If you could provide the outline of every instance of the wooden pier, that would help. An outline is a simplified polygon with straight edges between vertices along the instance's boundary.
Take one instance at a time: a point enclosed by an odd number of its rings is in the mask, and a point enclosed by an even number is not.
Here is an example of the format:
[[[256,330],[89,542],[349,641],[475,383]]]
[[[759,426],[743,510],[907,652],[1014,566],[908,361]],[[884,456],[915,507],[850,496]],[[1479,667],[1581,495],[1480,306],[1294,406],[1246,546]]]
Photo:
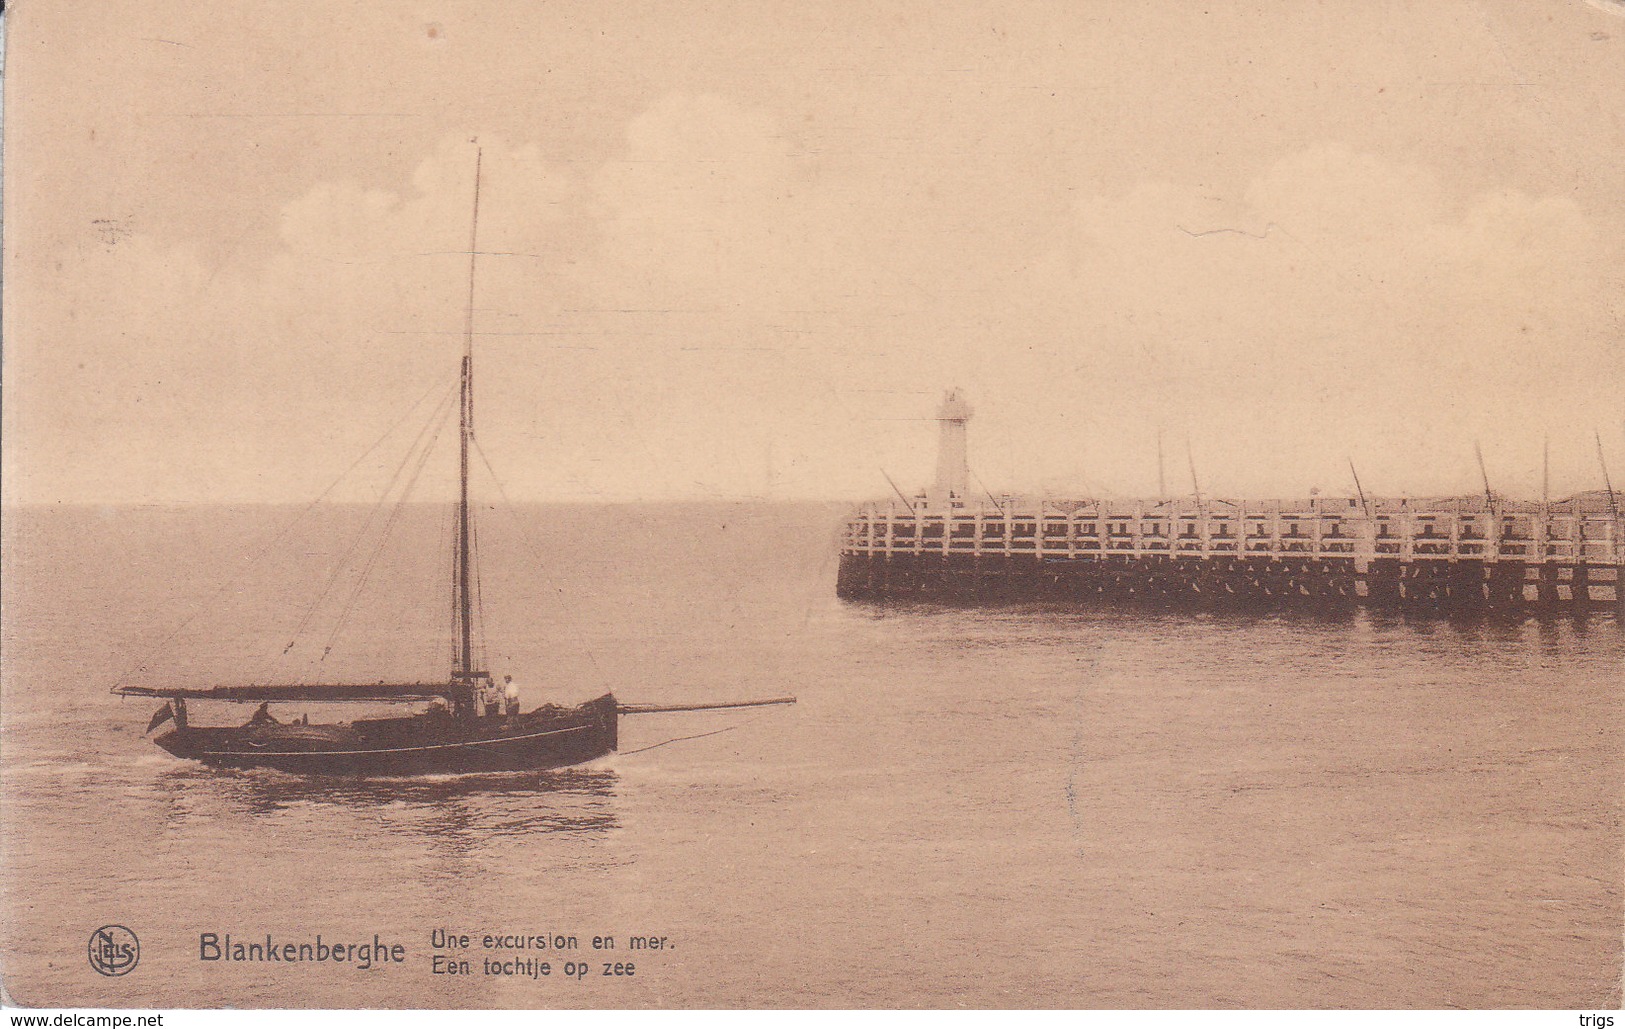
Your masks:
[[[1562,611],[1625,610],[1625,530],[1615,494],[1598,490],[1548,504],[1486,497],[1354,499],[1318,497],[1300,501],[1245,501],[1190,498],[1164,501],[1008,500],[971,509],[959,499],[867,505],[854,514],[845,526],[837,592],[847,599],[993,603],[1035,600],[1194,606],[1274,607],[1296,605],[1330,609],[1360,605],[1451,613],[1496,610]]]

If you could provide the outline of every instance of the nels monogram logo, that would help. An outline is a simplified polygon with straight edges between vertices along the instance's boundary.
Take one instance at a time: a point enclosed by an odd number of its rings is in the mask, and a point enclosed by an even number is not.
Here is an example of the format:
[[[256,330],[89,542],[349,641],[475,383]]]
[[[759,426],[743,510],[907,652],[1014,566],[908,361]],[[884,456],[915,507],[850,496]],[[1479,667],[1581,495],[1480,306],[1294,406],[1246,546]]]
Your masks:
[[[90,938],[88,948],[89,963],[96,972],[106,976],[122,976],[133,970],[139,960],[140,952],[139,942],[132,930],[120,925],[108,925],[97,929]]]

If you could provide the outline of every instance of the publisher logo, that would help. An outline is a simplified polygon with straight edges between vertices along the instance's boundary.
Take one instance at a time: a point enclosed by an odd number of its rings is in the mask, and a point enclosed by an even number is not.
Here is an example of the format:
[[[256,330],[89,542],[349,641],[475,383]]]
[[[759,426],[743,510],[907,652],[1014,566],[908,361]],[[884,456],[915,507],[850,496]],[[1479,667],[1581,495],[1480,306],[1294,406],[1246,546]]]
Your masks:
[[[97,929],[90,938],[88,948],[89,963],[96,972],[105,976],[122,976],[133,970],[139,960],[140,952],[139,941],[131,930],[121,925],[108,925]]]

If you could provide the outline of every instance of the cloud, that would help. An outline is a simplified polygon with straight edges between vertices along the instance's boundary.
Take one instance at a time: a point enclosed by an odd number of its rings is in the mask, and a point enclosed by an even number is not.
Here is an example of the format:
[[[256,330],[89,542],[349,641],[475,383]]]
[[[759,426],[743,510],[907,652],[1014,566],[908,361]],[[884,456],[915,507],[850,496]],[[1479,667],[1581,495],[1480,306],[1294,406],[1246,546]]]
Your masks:
[[[279,230],[283,248],[267,268],[267,276],[310,307],[330,332],[337,321],[358,332],[380,328],[392,331],[460,329],[465,306],[476,145],[470,140],[449,137],[415,169],[409,188],[396,192],[347,181],[321,182],[283,207]],[[495,296],[508,305],[541,304],[545,310],[559,306],[559,286],[541,273],[575,229],[567,224],[572,185],[568,174],[544,161],[537,147],[482,140],[479,251],[501,258],[481,257],[478,303]]]
[[[112,495],[132,499],[310,497],[328,483],[341,456],[353,458],[433,381],[454,378],[466,300],[474,148],[464,140],[446,140],[399,191],[345,180],[319,183],[283,205],[277,251],[216,260],[139,227],[114,234],[87,226],[85,237],[61,252],[54,273],[29,282],[26,335],[36,345],[13,355],[25,445],[21,468],[47,497]],[[565,181],[530,149],[487,142],[480,249],[500,251],[547,240]],[[534,270],[544,259],[489,262],[480,283],[516,305],[558,300]]]
[[[805,240],[805,197],[798,196],[798,168],[783,133],[771,116],[718,96],[668,95],[635,118],[627,128],[625,153],[597,170],[593,192],[603,224],[599,285],[643,306],[708,307],[723,311],[779,295],[794,287],[787,274]]]
[[[1625,349],[1619,345],[1622,248],[1598,235],[1575,202],[1501,189],[1464,195],[1429,169],[1331,145],[1290,153],[1261,171],[1234,197],[1173,182],[1147,182],[1118,195],[1085,195],[1047,253],[1005,284],[1038,347],[979,377],[1007,403],[1025,389],[1034,400],[1022,419],[1060,427],[1083,418],[1097,434],[1085,460],[1108,479],[1144,481],[1146,431],[1167,424],[1207,439],[1216,476],[1239,492],[1283,490],[1357,449],[1370,454],[1391,488],[1436,489],[1459,482],[1475,435],[1507,448],[1538,446],[1545,428],[1577,434],[1589,423],[1614,418],[1625,373]],[[1059,456],[1012,462],[1015,478],[1040,479],[1063,466]],[[983,428],[996,436],[1015,429],[992,420]],[[1037,389],[1047,365],[1053,389]]]
[[[1194,335],[1262,339],[1394,331],[1392,319],[1453,322],[1463,315],[1458,300],[1495,298],[1497,309],[1553,310],[1595,301],[1598,286],[1613,272],[1580,210],[1569,200],[1503,191],[1476,195],[1453,205],[1438,179],[1423,168],[1388,163],[1336,147],[1325,147],[1284,158],[1251,182],[1237,199],[1198,196],[1191,188],[1169,183],[1147,183],[1122,196],[1092,196],[1077,202],[1073,227],[1050,266],[1065,278],[1049,285],[1089,306],[1092,297],[1110,298],[1141,332],[1174,339]],[[1355,318],[1362,310],[1379,318]]]
[[[939,169],[820,158],[768,113],[733,98],[687,94],[662,97],[629,121],[620,151],[587,168],[549,163],[536,146],[485,139],[477,294],[483,438],[495,457],[518,455],[510,492],[520,496],[656,496],[755,493],[770,479],[805,495],[863,492],[878,462],[903,479],[929,474],[930,424],[894,421],[928,414],[930,392],[951,384],[970,390],[979,411],[971,448],[984,478],[1019,488],[1070,476],[1128,493],[1145,487],[1157,427],[1193,434],[1211,489],[1289,493],[1354,450],[1386,490],[1456,488],[1474,437],[1492,454],[1551,432],[1579,431],[1618,407],[1621,253],[1569,198],[1503,189],[1467,192],[1429,168],[1330,145],[1285,154],[1233,191],[1181,181],[1146,181],[1112,194],[991,176],[956,184]],[[455,374],[465,311],[473,146],[449,136],[403,181],[324,180],[282,201],[276,252],[221,261],[139,229],[108,244],[96,229],[63,256],[59,294],[21,306],[36,313],[29,338],[57,340],[50,373],[20,390],[45,495],[151,498],[310,497],[432,383]],[[62,411],[28,401],[44,395],[71,399]]]
[[[784,349],[797,343],[774,312],[797,305],[804,253],[783,229],[798,222],[793,185],[798,170],[771,118],[718,97],[673,95],[630,122],[624,153],[596,168],[573,172],[548,163],[534,146],[484,139],[476,313],[481,436],[494,453],[511,455],[509,488],[519,495],[735,494],[761,486],[772,420],[805,395],[805,383],[785,373]],[[275,252],[219,262],[145,232],[71,255],[61,277],[73,288],[47,305],[47,336],[72,337],[98,371],[67,375],[90,418],[40,411],[27,422],[31,450],[56,457],[33,465],[47,495],[107,494],[139,499],[312,497],[431,383],[455,377],[465,315],[475,147],[448,137],[400,185],[344,179],[322,180],[282,204]],[[369,496],[393,467],[379,456],[346,495]],[[750,399],[742,405],[719,405],[718,395]]]

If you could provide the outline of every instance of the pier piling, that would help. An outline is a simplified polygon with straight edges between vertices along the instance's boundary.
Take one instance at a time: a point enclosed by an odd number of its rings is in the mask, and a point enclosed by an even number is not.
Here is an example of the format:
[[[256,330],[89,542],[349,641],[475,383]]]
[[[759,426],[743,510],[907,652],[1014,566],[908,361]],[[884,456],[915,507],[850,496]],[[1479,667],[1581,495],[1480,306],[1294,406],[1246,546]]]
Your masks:
[[[1334,610],[1353,606],[1457,614],[1510,610],[1569,611],[1624,608],[1625,529],[1609,498],[1585,494],[1560,502],[1523,503],[1486,496],[1432,500],[1315,498],[1301,501],[1229,501],[1212,498],[1157,501],[1018,501],[973,507],[955,490],[939,496],[863,507],[846,524],[836,588],[842,598],[998,604],[1034,600],[1185,607],[1302,607]]]

